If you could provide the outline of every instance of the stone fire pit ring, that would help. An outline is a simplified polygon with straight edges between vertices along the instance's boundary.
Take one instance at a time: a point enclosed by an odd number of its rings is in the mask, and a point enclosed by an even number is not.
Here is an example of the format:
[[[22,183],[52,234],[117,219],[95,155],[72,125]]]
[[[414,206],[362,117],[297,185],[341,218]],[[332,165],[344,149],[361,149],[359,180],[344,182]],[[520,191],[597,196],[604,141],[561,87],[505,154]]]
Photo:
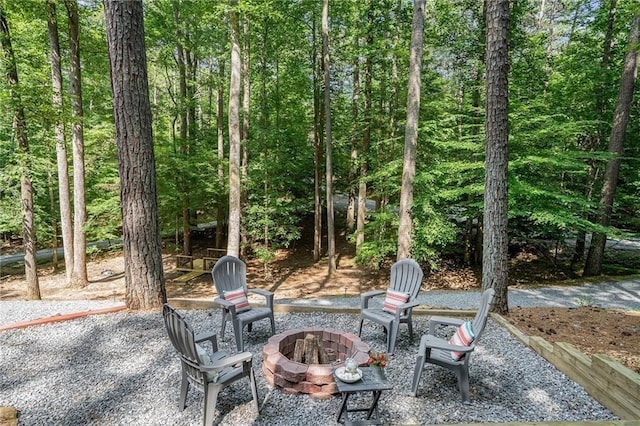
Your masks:
[[[329,328],[306,327],[289,330],[271,337],[263,349],[263,357],[262,370],[268,383],[278,388],[283,392],[289,394],[307,394],[316,399],[326,399],[338,393],[333,374],[333,368],[343,363],[346,358],[353,358],[361,365],[366,365],[369,358],[369,346],[356,335]],[[304,339],[307,334],[312,334],[318,337],[324,347],[331,355],[333,359],[343,361],[338,364],[312,364],[308,365],[291,360],[297,339]]]

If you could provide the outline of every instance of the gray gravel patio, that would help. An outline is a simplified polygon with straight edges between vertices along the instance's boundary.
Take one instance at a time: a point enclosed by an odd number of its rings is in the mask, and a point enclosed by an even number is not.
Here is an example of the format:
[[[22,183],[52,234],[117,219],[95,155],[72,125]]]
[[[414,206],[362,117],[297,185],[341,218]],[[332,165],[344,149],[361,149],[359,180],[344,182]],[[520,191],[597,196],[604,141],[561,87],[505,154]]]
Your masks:
[[[0,406],[13,406],[20,410],[20,424],[109,425],[131,424],[142,425],[197,425],[202,423],[203,395],[196,390],[190,391],[185,411],[178,410],[180,362],[167,337],[160,312],[131,313],[125,312],[91,316],[82,319],[0,332]],[[426,424],[433,423],[579,421],[615,420],[615,416],[594,400],[581,388],[491,320],[471,362],[471,404],[461,403],[453,373],[437,367],[426,367],[417,397],[413,397],[409,390],[420,336],[427,328],[427,317],[418,317],[413,320],[417,336],[410,342],[406,329],[402,327],[396,353],[385,370],[395,389],[383,394],[379,406],[384,424]],[[245,333],[246,349],[254,354],[253,365],[257,380],[261,409],[259,414],[251,409],[251,394],[247,381],[242,381],[225,389],[218,399],[216,424],[249,425],[334,424],[340,401],[338,397],[327,400],[315,400],[307,396],[288,396],[266,384],[261,369],[261,351],[269,333],[268,321],[255,323],[253,333]],[[309,314],[276,314],[276,327],[278,331],[312,325],[356,332],[358,315],[317,313]],[[219,313],[209,310],[183,311],[196,331],[219,330]],[[385,345],[382,329],[366,322],[361,339],[377,351]],[[230,329],[219,343],[221,349],[233,352],[235,347]],[[43,309],[47,302],[1,302],[1,307],[17,309],[11,304],[18,303]],[[76,311],[87,310],[78,302],[74,302]]]

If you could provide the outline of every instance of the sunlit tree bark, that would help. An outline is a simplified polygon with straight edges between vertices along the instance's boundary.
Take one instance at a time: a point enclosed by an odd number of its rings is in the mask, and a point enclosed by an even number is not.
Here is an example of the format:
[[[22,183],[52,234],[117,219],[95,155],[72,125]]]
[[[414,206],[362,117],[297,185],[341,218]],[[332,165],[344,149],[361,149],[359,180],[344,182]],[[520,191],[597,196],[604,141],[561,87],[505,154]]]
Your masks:
[[[415,0],[414,4],[409,69],[409,80],[407,102],[407,119],[404,150],[403,168],[399,209],[398,246],[397,253],[397,261],[411,256],[412,211],[413,199],[413,185],[415,173],[418,137],[418,127],[420,104],[421,70],[422,60],[424,29],[424,0]]]
[[[327,239],[328,272],[330,276],[336,269],[336,258],[335,237],[334,214],[333,187],[332,142],[331,104],[330,97],[330,70],[329,47],[329,24],[328,20],[329,8],[329,0],[324,0],[323,5],[322,20],[324,88],[325,133],[325,176],[327,207]]]
[[[148,85],[142,0],[116,1],[105,0],[104,5],[113,95],[113,107],[118,151],[122,216],[123,245],[125,270],[126,304],[129,309],[148,309],[159,308],[166,300],[165,282],[162,261],[161,241],[156,190],[156,175]]]
[[[494,288],[495,296],[492,309],[500,313],[508,312],[507,290],[508,266],[508,243],[507,224],[508,202],[508,81],[509,63],[508,52],[509,0],[487,1],[486,18],[486,107],[485,130],[486,139],[485,154],[485,175],[483,232],[483,289]]]
[[[29,151],[29,144],[26,129],[26,120],[21,98],[15,57],[11,42],[10,30],[4,12],[4,6],[2,0],[0,0],[0,44],[2,48],[2,60],[5,70],[5,75],[10,91],[11,106],[13,110],[13,127],[19,155],[19,165],[21,172],[21,189],[22,225],[24,253],[25,276],[27,287],[27,300],[40,300],[41,296],[37,272],[36,253],[37,246],[35,229],[32,182],[30,176]]]
[[[70,71],[69,71],[72,114],[72,140],[73,162],[73,236],[74,246],[73,253],[74,257],[71,284],[75,287],[85,287],[88,283],[86,260],[86,233],[85,228],[86,214],[85,180],[84,127],[83,123],[84,117],[82,98],[82,84],[80,54],[80,37],[78,7],[76,0],[65,0],[69,23]]]
[[[63,110],[62,81],[62,70],[60,53],[59,36],[55,4],[54,0],[46,0],[49,38],[52,81],[52,103],[56,114],[54,133],[55,131],[57,167],[58,193],[61,229],[64,257],[66,280],[70,285],[73,269],[73,230],[70,197],[67,151],[65,137],[64,121],[62,116]]]
[[[601,191],[599,224],[605,227],[610,226],[618,180],[621,159],[624,153],[623,144],[629,120],[630,109],[633,98],[634,88],[637,75],[640,34],[640,14],[634,18],[631,28],[627,53],[624,64],[616,108],[614,115],[608,150],[613,156],[607,163],[605,171],[604,183]],[[595,232],[592,237],[584,269],[583,276],[592,276],[599,275],[602,271],[602,265],[607,236],[600,232]]]
[[[229,105],[229,209],[227,255],[239,256],[240,248],[241,193],[240,170],[240,151],[241,147],[240,120],[239,112],[240,106],[241,66],[239,20],[237,8],[238,0],[230,0],[232,9],[230,13],[231,31],[231,69]]]

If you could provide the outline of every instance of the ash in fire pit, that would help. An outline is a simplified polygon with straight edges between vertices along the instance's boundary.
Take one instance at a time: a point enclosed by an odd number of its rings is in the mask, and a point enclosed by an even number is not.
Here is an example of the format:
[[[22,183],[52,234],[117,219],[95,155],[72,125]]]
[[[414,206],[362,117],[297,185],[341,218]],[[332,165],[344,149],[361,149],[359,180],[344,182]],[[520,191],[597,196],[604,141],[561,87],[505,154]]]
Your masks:
[[[268,382],[272,385],[280,388],[283,392],[293,394],[305,393],[317,399],[324,399],[330,397],[338,391],[332,373],[333,362],[339,360],[343,362],[347,358],[353,358],[361,365],[365,365],[369,358],[369,346],[363,342],[355,334],[342,332],[334,329],[309,328],[291,330],[274,336],[269,339],[263,350],[263,360],[262,369]],[[309,357],[309,364],[293,361],[294,357],[303,360]],[[326,363],[314,363],[324,361]],[[298,347],[296,352],[296,342]]]

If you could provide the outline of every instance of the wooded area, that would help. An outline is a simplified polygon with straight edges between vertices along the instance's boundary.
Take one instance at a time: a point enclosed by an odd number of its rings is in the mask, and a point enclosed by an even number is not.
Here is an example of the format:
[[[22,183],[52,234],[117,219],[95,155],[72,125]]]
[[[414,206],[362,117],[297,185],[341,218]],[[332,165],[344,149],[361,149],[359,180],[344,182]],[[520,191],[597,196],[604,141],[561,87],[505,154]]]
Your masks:
[[[510,243],[575,240],[574,269],[586,275],[600,275],[606,239],[640,232],[640,105],[635,92],[640,6],[636,0],[514,0],[508,1],[310,0],[157,0],[142,3],[152,151],[139,147],[156,169],[143,161],[129,171],[145,182],[133,200],[147,206],[137,214],[148,218],[129,224],[122,214],[127,208],[121,190],[126,178],[114,111],[117,89],[110,79],[116,59],[107,49],[105,9],[117,2],[62,0],[0,0],[3,78],[0,87],[0,179],[0,236],[3,241],[23,239],[25,252],[63,244],[69,283],[86,285],[85,242],[121,238],[129,225],[174,239],[185,255],[191,254],[191,234],[199,223],[217,222],[216,246],[270,262],[276,250],[298,242],[303,224],[314,223],[314,257],[328,256],[330,270],[335,267],[336,224],[347,229],[360,261],[375,267],[385,259],[410,256],[435,270],[442,255],[453,253],[466,263],[487,266],[482,256],[491,256],[492,271],[484,285],[506,284],[505,253]],[[142,96],[132,108],[146,120]],[[345,196],[346,206],[334,206],[334,195]],[[36,294],[37,276],[27,277]],[[365,200],[375,201],[375,208],[367,211]],[[424,9],[417,22],[413,11]],[[415,69],[419,81],[409,80]]]

